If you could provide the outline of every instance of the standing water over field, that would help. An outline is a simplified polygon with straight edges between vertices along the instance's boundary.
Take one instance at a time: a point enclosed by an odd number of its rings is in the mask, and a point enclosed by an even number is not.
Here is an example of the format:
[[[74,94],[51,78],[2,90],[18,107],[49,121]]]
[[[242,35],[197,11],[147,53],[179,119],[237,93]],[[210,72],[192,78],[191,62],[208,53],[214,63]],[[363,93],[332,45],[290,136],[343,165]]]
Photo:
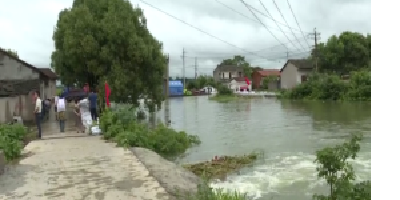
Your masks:
[[[359,180],[365,180],[370,179],[371,167],[371,103],[349,103],[289,101],[283,101],[271,99],[244,100],[227,103],[219,103],[204,97],[190,97],[170,99],[170,112],[171,126],[178,130],[184,130],[191,134],[198,135],[202,142],[200,146],[190,149],[186,157],[179,161],[183,163],[191,163],[200,161],[209,160],[216,155],[232,155],[247,154],[255,150],[262,150],[265,154],[263,159],[253,167],[241,171],[239,175],[231,175],[226,182],[213,183],[213,187],[221,187],[227,189],[233,189],[245,192],[258,199],[297,200],[310,200],[313,193],[326,192],[325,181],[316,179],[315,150],[345,142],[349,137],[350,133],[361,132],[364,136],[361,146],[361,151],[353,163]],[[165,115],[161,110],[160,117]]]

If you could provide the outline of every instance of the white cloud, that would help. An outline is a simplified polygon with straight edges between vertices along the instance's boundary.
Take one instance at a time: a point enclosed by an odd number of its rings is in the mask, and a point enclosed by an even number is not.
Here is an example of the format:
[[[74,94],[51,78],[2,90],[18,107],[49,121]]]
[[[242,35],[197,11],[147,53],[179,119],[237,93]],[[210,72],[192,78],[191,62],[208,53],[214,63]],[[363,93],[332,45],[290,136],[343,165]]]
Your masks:
[[[164,43],[165,52],[171,54],[171,75],[182,74],[182,60],[180,56],[184,47],[187,51],[186,66],[186,76],[194,76],[194,57],[198,57],[199,73],[211,73],[216,64],[222,60],[236,54],[244,55],[254,65],[258,65],[265,68],[277,68],[282,65],[287,53],[283,47],[276,47],[278,43],[265,27],[258,23],[249,11],[237,0],[208,0],[198,1],[176,0],[144,0],[147,2],[206,32],[232,44],[238,48],[226,44],[170,17],[150,7],[143,4],[138,0],[131,0],[133,6],[138,5],[143,9],[148,22],[149,29],[158,39]],[[28,62],[42,67],[49,66],[51,53],[53,49],[52,33],[58,18],[59,10],[72,6],[72,0],[15,0],[2,2],[0,9],[0,46],[4,48],[10,48],[18,51],[20,57]],[[307,34],[315,27],[321,32],[321,39],[325,40],[333,34],[338,34],[343,31],[357,31],[365,33],[371,32],[371,0],[363,0],[348,1],[340,0],[327,0],[323,1],[313,0],[301,1],[289,0],[303,31]],[[312,44],[312,39],[306,42],[300,32],[288,6],[286,1],[275,1],[291,27],[295,29],[296,35],[303,46],[308,47],[307,43]],[[255,12],[276,37],[290,48],[290,57],[294,55],[301,56],[301,52],[296,51],[273,21]],[[294,42],[296,46],[300,47],[289,29],[280,24],[284,22],[271,0],[263,2],[270,13],[279,23],[286,34]],[[265,13],[258,0],[246,0],[245,2]],[[218,1],[222,2],[251,19],[245,17],[221,5]],[[260,56],[255,56],[241,50],[256,52]],[[267,59],[278,60],[279,61],[271,61]]]

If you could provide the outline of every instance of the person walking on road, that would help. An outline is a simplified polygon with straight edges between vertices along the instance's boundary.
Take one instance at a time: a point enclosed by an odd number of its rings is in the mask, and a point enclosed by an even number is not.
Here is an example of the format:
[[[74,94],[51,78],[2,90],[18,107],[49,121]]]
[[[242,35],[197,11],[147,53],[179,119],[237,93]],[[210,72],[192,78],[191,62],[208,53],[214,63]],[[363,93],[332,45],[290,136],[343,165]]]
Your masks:
[[[80,133],[84,133],[85,130],[82,122],[80,109],[79,104],[79,100],[75,100],[74,110],[75,116],[76,114],[75,119],[75,125],[77,133],[82,132]]]
[[[57,105],[59,98],[59,96],[55,96],[54,99],[54,106],[55,104],[54,108],[56,115],[55,114],[56,120],[57,122],[58,120],[57,109]]]
[[[58,98],[57,107],[57,112],[58,118],[60,125],[60,132],[64,132],[65,126],[65,118],[66,120],[65,112],[66,108],[65,107],[65,100],[63,96],[60,96],[59,100]]]
[[[93,123],[97,121],[97,116],[98,118],[97,111],[97,94],[96,94],[94,89],[89,93],[88,98],[90,106],[90,111]]]
[[[38,90],[35,94],[35,107],[34,111],[36,124],[38,132],[37,137],[39,139],[41,139],[42,135],[41,129],[42,107],[42,102],[40,98],[40,94]]]

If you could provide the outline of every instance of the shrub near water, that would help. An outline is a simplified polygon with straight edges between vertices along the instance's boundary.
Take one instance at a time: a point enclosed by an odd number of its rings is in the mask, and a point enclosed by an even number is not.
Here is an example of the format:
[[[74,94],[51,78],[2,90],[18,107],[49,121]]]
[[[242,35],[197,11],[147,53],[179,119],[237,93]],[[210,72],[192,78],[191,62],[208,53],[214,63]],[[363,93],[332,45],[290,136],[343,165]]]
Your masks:
[[[294,99],[324,100],[371,100],[371,72],[367,70],[362,70],[351,73],[349,84],[341,79],[340,76],[336,75],[314,74],[305,82],[288,91],[283,91],[281,94],[281,98]]]
[[[0,148],[4,153],[5,157],[7,160],[11,160],[19,158],[21,154],[23,147],[22,141],[27,134],[27,129],[21,124],[11,124],[13,125],[5,124],[0,124]]]
[[[125,110],[120,110],[118,111],[107,111],[103,113],[100,119],[100,127],[104,135],[104,139],[115,141],[117,145],[125,148],[134,147],[140,147],[149,149],[163,156],[176,156],[183,153],[192,146],[201,142],[197,136],[188,135],[186,132],[180,131],[176,131],[161,124],[153,129],[149,129],[147,125],[139,123],[135,120],[134,112]]]

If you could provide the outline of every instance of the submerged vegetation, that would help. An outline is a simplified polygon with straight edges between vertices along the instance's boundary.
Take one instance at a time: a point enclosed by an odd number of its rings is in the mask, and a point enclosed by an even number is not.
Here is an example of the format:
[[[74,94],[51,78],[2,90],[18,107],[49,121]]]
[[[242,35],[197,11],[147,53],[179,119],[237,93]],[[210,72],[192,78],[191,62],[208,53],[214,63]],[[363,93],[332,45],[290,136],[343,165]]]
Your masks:
[[[257,160],[257,159],[261,154],[256,153],[252,153],[248,155],[238,156],[224,156],[216,157],[210,161],[206,161],[194,164],[186,164],[182,166],[192,172],[198,176],[204,177],[208,179],[219,179],[223,180],[230,174],[250,165]]]
[[[223,191],[222,189],[214,189],[210,187],[209,186],[208,181],[204,180],[203,184],[199,184],[197,188],[197,192],[193,195],[183,197],[185,198],[183,199],[178,199],[181,200],[247,200],[249,199],[246,194],[243,194],[236,191],[230,192]]]

